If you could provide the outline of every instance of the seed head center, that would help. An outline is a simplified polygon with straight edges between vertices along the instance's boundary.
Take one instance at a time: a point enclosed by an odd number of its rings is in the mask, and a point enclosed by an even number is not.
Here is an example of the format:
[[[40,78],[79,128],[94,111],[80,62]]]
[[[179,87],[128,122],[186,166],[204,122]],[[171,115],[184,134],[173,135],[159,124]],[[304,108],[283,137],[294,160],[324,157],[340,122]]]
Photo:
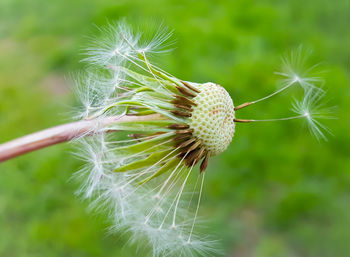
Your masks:
[[[233,102],[230,96],[224,88],[217,84],[208,82],[208,83],[203,84],[199,87],[201,92],[192,100],[198,105],[193,108],[192,116],[190,118],[190,126],[193,130],[193,135],[199,139],[206,148],[206,150],[211,152],[214,156],[224,151],[228,146],[232,140],[235,130],[235,124],[234,122],[235,114]]]

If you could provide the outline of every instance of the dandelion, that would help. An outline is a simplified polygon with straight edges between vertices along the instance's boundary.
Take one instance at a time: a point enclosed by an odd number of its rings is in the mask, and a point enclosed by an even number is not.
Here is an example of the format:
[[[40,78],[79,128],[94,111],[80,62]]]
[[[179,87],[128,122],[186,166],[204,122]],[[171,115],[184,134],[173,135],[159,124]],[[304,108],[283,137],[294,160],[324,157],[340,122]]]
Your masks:
[[[124,21],[115,26],[109,26],[100,30],[106,36],[101,41],[97,39],[87,49],[87,57],[83,60],[90,65],[86,74],[80,74],[78,81],[77,94],[83,106],[76,117],[85,121],[74,125],[79,132],[73,135],[79,135],[80,149],[76,155],[87,162],[78,175],[87,178],[78,193],[83,197],[91,200],[91,209],[107,212],[113,222],[111,232],[124,231],[130,235],[130,242],[139,245],[144,242],[151,247],[153,256],[211,256],[219,254],[216,240],[197,233],[196,229],[201,201],[205,186],[206,169],[211,158],[225,151],[232,141],[237,123],[290,120],[295,119],[304,119],[308,122],[310,130],[317,138],[325,139],[325,133],[329,130],[317,120],[326,117],[326,113],[321,111],[320,101],[325,92],[318,87],[320,79],[298,71],[292,67],[296,62],[299,66],[302,62],[299,55],[294,55],[291,62],[284,60],[284,68],[279,74],[284,78],[280,89],[262,98],[235,106],[230,96],[222,86],[212,82],[198,83],[181,80],[158,67],[149,60],[152,55],[167,52],[166,46],[172,45],[170,35],[163,26],[147,41],[143,32],[132,30]],[[271,98],[293,86],[301,86],[304,90],[304,98],[300,101],[295,101],[292,109],[297,115],[283,118],[261,120],[236,118],[236,111]],[[67,136],[68,140],[73,136]]]
[[[325,138],[320,129],[326,128],[315,119],[321,118],[316,109],[321,90],[316,88],[319,78],[307,76],[292,69],[292,64],[302,65],[301,53],[293,55],[292,62],[284,61],[284,69],[280,73],[284,78],[282,87],[268,96],[235,107],[231,98],[225,89],[217,84],[209,82],[203,84],[184,81],[164,71],[150,62],[148,56],[158,52],[158,48],[170,38],[170,34],[162,34],[157,32],[150,42],[142,42],[142,33],[134,32],[123,22],[117,28],[109,27],[102,31],[109,34],[106,41],[95,43],[87,49],[86,62],[105,71],[106,77],[88,75],[84,84],[87,89],[86,94],[92,97],[91,101],[86,101],[86,95],[82,95],[83,102],[97,102],[89,111],[88,119],[97,119],[111,116],[122,117],[129,116],[140,117],[140,121],[120,122],[94,130],[101,145],[91,144],[88,149],[95,148],[95,153],[85,159],[91,159],[93,164],[82,190],[87,198],[93,198],[93,206],[98,209],[102,206],[109,208],[109,212],[114,222],[113,230],[123,230],[131,233],[132,242],[148,241],[152,248],[154,256],[192,256],[198,254],[202,256],[216,254],[215,240],[194,233],[205,179],[205,172],[210,159],[226,150],[235,134],[235,122],[255,122],[285,120],[303,118],[308,121],[312,132],[318,137]],[[239,119],[235,117],[235,112],[240,109],[267,99],[297,84],[305,90],[305,96],[301,103],[296,102],[293,109],[298,115],[285,118],[263,120]],[[109,140],[99,134],[112,130],[130,131],[129,139],[114,138],[110,135]],[[195,190],[189,180],[197,175],[198,196],[196,201],[192,200]],[[100,93],[90,94],[91,88],[95,91],[109,92],[108,96],[101,94],[101,100],[94,97]],[[195,171],[198,163],[199,171]],[[91,81],[92,76],[97,80]]]

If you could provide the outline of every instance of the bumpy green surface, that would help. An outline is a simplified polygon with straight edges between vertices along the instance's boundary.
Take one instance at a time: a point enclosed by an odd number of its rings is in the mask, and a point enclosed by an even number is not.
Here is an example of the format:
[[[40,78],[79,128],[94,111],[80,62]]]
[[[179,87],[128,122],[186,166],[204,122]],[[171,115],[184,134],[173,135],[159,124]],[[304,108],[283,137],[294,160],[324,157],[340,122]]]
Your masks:
[[[194,130],[193,135],[199,139],[206,148],[213,156],[222,153],[228,147],[232,140],[235,131],[234,114],[234,108],[232,100],[230,96],[224,88],[217,84],[208,82],[197,87],[201,91],[193,100],[197,105],[193,110],[190,120],[190,127]]]
[[[327,72],[321,74],[327,82],[330,105],[339,105],[335,114],[339,119],[326,122],[336,136],[329,138],[329,143],[319,143],[310,136],[298,121],[275,123],[238,124],[234,140],[225,152],[211,159],[207,171],[203,197],[199,215],[210,219],[207,235],[215,233],[222,238],[226,256],[281,257],[348,257],[350,250],[350,135],[349,131],[350,121],[350,43],[349,22],[350,4],[348,0],[331,1],[327,0],[260,1],[244,0],[227,1],[163,0],[49,0],[0,0],[0,142],[34,131],[70,120],[70,106],[75,104],[71,89],[70,74],[82,68],[80,53],[87,41],[87,36],[96,34],[93,24],[102,25],[125,16],[134,24],[154,16],[173,29],[178,42],[173,52],[155,60],[158,65],[182,79],[201,83],[212,81],[225,87],[237,105],[263,96],[275,89],[275,72],[281,63],[280,56],[300,45],[313,48],[314,57],[309,64],[322,61]],[[0,256],[11,257],[91,257],[102,256],[135,257],[135,247],[124,247],[127,237],[106,235],[104,216],[89,215],[84,204],[73,195],[79,183],[69,179],[83,162],[75,159],[70,145],[57,145],[0,165]],[[290,98],[284,95],[235,113],[238,118],[268,118],[288,115]],[[138,256],[144,256],[145,251],[139,251]],[[287,93],[297,93],[296,89]]]

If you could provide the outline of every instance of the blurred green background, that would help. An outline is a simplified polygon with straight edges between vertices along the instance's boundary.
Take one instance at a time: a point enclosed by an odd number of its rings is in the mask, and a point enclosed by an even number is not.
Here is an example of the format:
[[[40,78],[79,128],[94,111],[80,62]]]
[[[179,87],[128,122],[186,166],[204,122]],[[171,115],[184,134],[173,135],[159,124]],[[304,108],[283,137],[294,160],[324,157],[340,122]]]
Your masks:
[[[83,68],[81,52],[88,39],[98,31],[93,24],[100,26],[125,16],[132,25],[151,19],[163,20],[170,28],[175,29],[176,49],[171,53],[157,60],[160,66],[182,79],[199,82],[214,81],[224,86],[237,104],[263,96],[275,89],[277,77],[273,74],[281,63],[280,56],[301,45],[314,50],[313,61],[323,61],[330,105],[337,105],[336,119],[326,122],[335,135],[326,142],[318,143],[298,121],[257,124],[238,124],[233,142],[225,153],[213,159],[207,171],[205,190],[200,214],[208,219],[208,230],[222,240],[225,256],[240,257],[349,256],[350,250],[350,70],[350,0],[325,0],[263,1],[241,0],[232,1],[132,0],[0,0],[0,143],[47,127],[70,121],[70,108],[76,104],[72,90],[71,76]],[[136,253],[136,246],[124,246],[128,238],[118,235],[106,235],[107,224],[104,215],[95,215],[87,213],[87,203],[79,200],[74,194],[79,185],[78,181],[70,180],[71,175],[83,164],[72,155],[73,147],[69,144],[62,144],[32,153],[0,164],[0,256],[107,256],[144,256],[144,252]],[[289,105],[286,94],[242,111],[239,118],[259,118],[287,116]]]

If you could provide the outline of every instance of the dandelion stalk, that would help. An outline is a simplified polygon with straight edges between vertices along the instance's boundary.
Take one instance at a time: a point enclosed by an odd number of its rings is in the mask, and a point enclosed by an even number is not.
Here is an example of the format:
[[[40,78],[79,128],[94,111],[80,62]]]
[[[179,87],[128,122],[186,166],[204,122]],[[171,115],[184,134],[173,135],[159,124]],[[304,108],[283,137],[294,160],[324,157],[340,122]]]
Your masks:
[[[88,135],[92,135],[97,126],[101,128],[117,123],[139,121],[147,121],[162,120],[163,116],[156,114],[151,114],[153,115],[139,116],[106,117],[102,120],[86,120],[68,123],[50,128],[24,136],[2,144],[0,144],[0,162],[8,160],[27,153],[60,143],[72,140]]]

